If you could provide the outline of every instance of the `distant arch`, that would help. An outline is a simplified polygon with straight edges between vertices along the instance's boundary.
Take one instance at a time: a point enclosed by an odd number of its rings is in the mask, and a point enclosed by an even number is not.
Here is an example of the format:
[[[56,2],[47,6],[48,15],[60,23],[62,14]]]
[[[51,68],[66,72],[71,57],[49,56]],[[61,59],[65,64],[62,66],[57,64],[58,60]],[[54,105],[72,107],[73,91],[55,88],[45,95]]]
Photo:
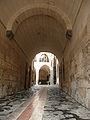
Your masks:
[[[49,80],[50,73],[50,69],[49,66],[45,65],[44,65],[40,68],[39,73],[39,82],[41,82],[43,84],[47,84]]]
[[[48,55],[44,54],[42,54],[39,59],[39,62],[49,62],[49,58]]]

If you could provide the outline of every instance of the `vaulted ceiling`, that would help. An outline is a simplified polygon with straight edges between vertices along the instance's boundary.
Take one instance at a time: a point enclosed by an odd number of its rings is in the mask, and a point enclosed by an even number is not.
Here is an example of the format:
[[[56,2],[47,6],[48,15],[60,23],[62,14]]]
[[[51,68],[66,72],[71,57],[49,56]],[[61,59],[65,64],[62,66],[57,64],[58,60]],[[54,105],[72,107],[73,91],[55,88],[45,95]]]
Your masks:
[[[54,53],[57,57],[59,60],[62,55],[67,42],[68,42],[66,38],[66,32],[67,30],[71,30],[73,26],[75,21],[81,5],[83,1],[84,0],[0,0],[0,20],[4,25],[6,29],[7,30],[5,31],[10,30],[14,33],[14,38],[21,48],[23,50],[30,60],[39,52],[42,51],[46,51]]]

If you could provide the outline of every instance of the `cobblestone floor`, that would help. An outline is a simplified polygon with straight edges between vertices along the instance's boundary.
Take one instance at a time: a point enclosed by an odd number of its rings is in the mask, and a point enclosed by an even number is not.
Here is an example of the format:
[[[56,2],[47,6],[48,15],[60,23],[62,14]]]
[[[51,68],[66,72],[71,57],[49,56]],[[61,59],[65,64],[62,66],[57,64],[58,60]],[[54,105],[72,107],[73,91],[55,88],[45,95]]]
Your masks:
[[[32,98],[32,97],[36,92],[40,90],[41,87],[34,86],[36,87],[33,87],[30,89],[26,91],[18,92],[17,94],[6,97],[0,99],[0,120],[7,120],[7,119],[9,116],[10,115],[24,103],[26,102],[24,101],[28,101],[26,100]]]
[[[0,120],[7,120],[8,116],[14,113],[14,116],[16,116],[15,111],[19,112],[19,109],[22,104],[26,105],[25,103],[26,101],[27,105],[26,107],[23,107],[23,112],[21,112],[17,118],[13,119],[13,117],[12,116],[10,120],[90,120],[90,111],[89,111],[78,103],[73,99],[61,90],[57,87],[59,86],[37,86],[33,87],[29,91],[25,91],[19,92],[15,95],[12,95],[2,99],[0,99]],[[35,97],[32,97],[33,96]]]
[[[47,95],[46,106],[45,104],[44,109],[43,120],[90,120],[90,111],[89,111],[85,108],[83,107],[73,99],[62,91],[58,89],[60,88],[57,87],[49,87],[48,90]]]

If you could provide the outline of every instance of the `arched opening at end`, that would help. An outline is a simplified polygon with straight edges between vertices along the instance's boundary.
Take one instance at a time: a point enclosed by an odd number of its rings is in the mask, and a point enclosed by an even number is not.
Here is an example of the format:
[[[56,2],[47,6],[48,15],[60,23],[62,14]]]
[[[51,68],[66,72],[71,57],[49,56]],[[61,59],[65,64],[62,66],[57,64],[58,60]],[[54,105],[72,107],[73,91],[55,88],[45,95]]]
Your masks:
[[[34,58],[32,62],[32,66],[33,70],[32,75],[33,76],[32,79],[32,83],[35,85],[52,85],[59,84],[59,62],[56,56],[53,54],[49,52],[41,52],[37,54]]]
[[[50,71],[50,67],[46,65],[44,65],[40,68],[39,73],[39,79],[38,84],[40,85],[44,85],[45,83],[45,85],[49,84]]]

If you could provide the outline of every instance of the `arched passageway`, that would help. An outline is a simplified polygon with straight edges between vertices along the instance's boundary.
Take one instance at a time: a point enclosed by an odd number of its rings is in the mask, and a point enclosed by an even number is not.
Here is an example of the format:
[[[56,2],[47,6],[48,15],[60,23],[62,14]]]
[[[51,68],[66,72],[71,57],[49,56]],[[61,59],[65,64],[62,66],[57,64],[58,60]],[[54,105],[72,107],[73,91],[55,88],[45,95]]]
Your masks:
[[[54,66],[55,62],[54,60],[53,68],[50,72],[52,76],[50,76],[50,83],[51,85],[59,83],[60,88],[62,89],[71,96],[77,101],[86,107],[90,109],[90,0],[33,0],[8,0],[0,0],[0,97],[1,99],[9,95],[15,94],[20,91],[28,90],[32,87],[34,80],[36,85],[38,85],[39,75],[39,68],[38,72],[33,68],[32,61],[34,59],[35,55],[41,52],[49,52],[54,54],[58,58],[59,64],[56,66]],[[39,62],[43,61],[43,54]],[[47,59],[43,62],[49,61],[47,57]],[[56,72],[60,74],[52,74]],[[2,104],[2,99],[1,101]]]

